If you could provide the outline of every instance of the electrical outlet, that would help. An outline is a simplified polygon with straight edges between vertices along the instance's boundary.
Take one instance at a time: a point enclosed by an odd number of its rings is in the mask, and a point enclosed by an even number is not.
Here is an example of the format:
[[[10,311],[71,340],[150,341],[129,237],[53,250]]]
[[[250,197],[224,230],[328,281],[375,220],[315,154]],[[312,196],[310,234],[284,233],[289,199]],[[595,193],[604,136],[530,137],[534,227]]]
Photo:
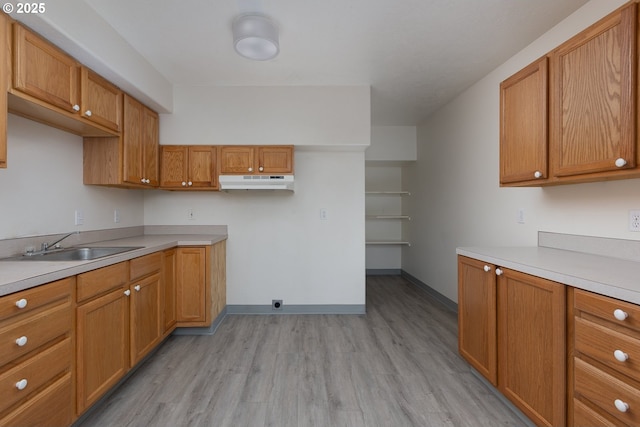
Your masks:
[[[187,219],[190,220],[194,220],[195,218],[194,210],[192,209],[188,209],[187,214]]]
[[[282,300],[274,300],[276,299],[272,300],[272,310],[282,310],[283,302]]]
[[[319,212],[321,214],[319,215],[321,220],[328,220],[328,210],[325,208],[321,208]]]
[[[120,221],[120,211],[117,209],[115,209],[113,219],[114,223],[119,223]]]
[[[76,226],[83,225],[84,223],[84,214],[82,210],[76,209],[75,211],[74,218],[74,222]]]
[[[526,223],[525,222],[525,212],[523,208],[519,208],[517,211],[517,223],[522,224]]]
[[[629,213],[629,231],[638,232],[640,232],[640,210],[630,210]]]

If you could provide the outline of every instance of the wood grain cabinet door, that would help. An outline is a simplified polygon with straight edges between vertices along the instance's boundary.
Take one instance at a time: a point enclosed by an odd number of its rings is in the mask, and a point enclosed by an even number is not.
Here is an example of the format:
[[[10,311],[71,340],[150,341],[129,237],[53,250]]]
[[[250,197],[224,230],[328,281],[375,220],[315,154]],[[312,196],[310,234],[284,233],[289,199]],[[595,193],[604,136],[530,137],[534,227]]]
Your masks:
[[[170,333],[175,327],[177,321],[176,312],[176,249],[170,249],[163,252],[163,268],[162,272],[163,276],[163,289],[164,293],[163,308],[163,333],[166,334]]]
[[[124,294],[128,287],[122,286],[96,299],[90,301],[77,307],[77,414],[81,413],[94,403],[123,377],[128,370],[129,366],[129,297]]]
[[[293,173],[293,147],[289,146],[261,146],[257,148],[257,157],[256,162],[258,170],[255,172],[265,174],[289,174]]]
[[[180,188],[185,187],[188,180],[188,146],[173,146],[163,145],[161,148],[161,187],[168,188]]]
[[[4,112],[8,111],[8,91],[11,85],[11,49],[10,45],[11,41],[11,25],[10,18],[5,14],[0,14],[0,48],[1,52],[0,56],[1,60],[0,65],[0,111]],[[7,168],[7,114],[0,114],[0,168]]]
[[[459,352],[471,365],[494,385],[497,386],[496,288],[495,269],[493,265],[459,255],[458,260],[458,344]]]
[[[79,109],[79,82],[80,64],[50,43],[18,24],[14,22],[14,65],[13,84],[14,88],[49,104],[70,112],[76,112],[75,106]]]
[[[220,174],[252,174],[254,171],[254,148],[247,146],[222,146],[220,149]]]
[[[498,389],[538,426],[557,426],[566,425],[566,290],[565,285],[506,269],[501,269],[501,274],[498,279]]]
[[[213,146],[190,146],[188,150],[189,156],[189,171],[188,176],[193,188],[201,188],[214,189],[218,187],[218,178],[216,172],[216,156],[217,148]]]
[[[157,273],[142,279],[131,283],[130,289],[131,293],[130,304],[130,333],[131,367],[136,364],[158,344],[162,336],[161,325],[161,315],[163,311],[161,305],[161,274]]]
[[[207,316],[206,310],[209,303],[207,294],[206,267],[206,251],[204,247],[181,247],[177,249],[176,268],[176,278],[177,296],[176,301],[178,325],[188,326],[206,322]]]
[[[143,105],[142,108],[142,125],[141,130],[142,134],[141,139],[142,148],[143,152],[142,157],[144,177],[147,180],[146,185],[157,187],[159,183],[159,118],[157,113]]]
[[[508,78],[500,84],[500,185],[506,185],[514,183],[543,180],[548,177],[548,60],[545,56]]]
[[[98,124],[109,128],[120,133],[121,127],[123,103],[123,93],[120,89],[86,67],[82,67],[81,72],[81,105],[80,112],[82,116],[89,120]]]
[[[600,173],[636,167],[637,61],[637,3],[632,3],[598,22],[565,43],[552,52],[551,72],[553,93],[551,99],[551,148],[553,152],[553,176],[560,177]]]
[[[123,139],[123,181],[135,184],[142,184],[144,176],[143,163],[143,144],[142,137],[143,105],[133,98],[125,94],[124,99],[124,125],[122,137]]]

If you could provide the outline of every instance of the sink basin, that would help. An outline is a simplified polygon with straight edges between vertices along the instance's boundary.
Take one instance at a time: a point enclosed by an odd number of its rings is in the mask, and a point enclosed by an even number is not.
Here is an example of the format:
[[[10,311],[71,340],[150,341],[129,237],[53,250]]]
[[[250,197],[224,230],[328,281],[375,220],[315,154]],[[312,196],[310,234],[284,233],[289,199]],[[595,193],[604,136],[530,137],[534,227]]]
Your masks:
[[[39,253],[8,258],[3,260],[12,261],[22,260],[27,261],[76,261],[93,260],[109,256],[142,248],[143,247],[73,247],[73,248],[54,250]]]

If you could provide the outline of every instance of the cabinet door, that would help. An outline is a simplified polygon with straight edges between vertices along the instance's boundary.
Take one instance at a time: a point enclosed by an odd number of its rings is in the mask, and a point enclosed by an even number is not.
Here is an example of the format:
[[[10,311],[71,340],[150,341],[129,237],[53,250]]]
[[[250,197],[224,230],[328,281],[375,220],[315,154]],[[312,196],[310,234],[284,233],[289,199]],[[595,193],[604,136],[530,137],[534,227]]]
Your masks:
[[[82,67],[81,72],[81,111],[82,116],[91,121],[119,132],[121,130],[123,94],[120,89],[86,67]]]
[[[161,302],[161,274],[157,273],[138,281],[132,282],[130,288],[131,292],[130,307],[130,326],[131,366],[133,366],[158,344],[162,336],[161,329],[161,315],[162,311]]]
[[[145,106],[142,106],[142,140],[143,154],[142,158],[143,164],[142,169],[144,173],[144,178],[147,180],[146,185],[157,187],[159,184],[159,169],[158,165],[159,151],[159,121],[158,114]]]
[[[622,158],[626,164],[620,168],[634,168],[636,164],[636,125],[637,21],[637,3],[632,4],[610,15],[563,44],[553,52],[551,73],[553,81],[551,148],[555,157],[553,165],[553,175],[560,177],[619,170],[615,163]]]
[[[459,353],[479,372],[493,384],[497,385],[496,293],[495,266],[476,260],[460,256],[458,256],[458,339]]]
[[[194,188],[206,188],[211,189],[218,188],[216,169],[216,147],[210,146],[191,146],[188,148],[189,156],[189,169],[188,178]]]
[[[543,57],[502,82],[500,86],[500,183],[505,184],[538,180],[547,178],[548,116],[548,84],[547,57]]]
[[[2,54],[0,56],[0,87],[0,111],[4,112],[8,111],[8,97],[7,92],[10,87],[11,69],[11,48],[10,50],[11,37],[10,32],[11,28],[11,24],[6,14],[0,14],[0,49]],[[4,113],[0,115],[0,168],[7,168],[7,114]]]
[[[164,282],[163,286],[164,290],[164,301],[163,306],[164,310],[163,319],[163,333],[166,334],[170,333],[175,327],[177,319],[176,316],[176,249],[171,249],[164,252],[163,265],[163,278]]]
[[[125,94],[124,99],[124,125],[122,137],[123,139],[123,181],[135,184],[143,184],[144,173],[143,166],[143,147],[142,134],[143,108],[142,104]]]
[[[262,146],[257,148],[257,158],[256,163],[258,167],[258,173],[269,174],[289,174],[293,173],[293,147],[289,146]]]
[[[129,365],[129,301],[125,293],[128,288],[120,287],[103,296],[77,307],[77,414],[81,413],[95,402],[124,376],[128,369]]]
[[[498,280],[498,326],[499,390],[538,425],[560,426],[566,424],[566,359],[565,350],[566,306],[565,285],[502,268],[503,273]]]
[[[245,146],[222,146],[220,149],[220,174],[250,174],[254,172],[254,148]]]
[[[15,22],[14,27],[14,72],[13,76],[14,88],[49,104],[70,112],[75,112],[74,106],[79,107],[79,74],[80,66],[73,58],[67,55],[48,42]]]
[[[188,146],[161,146],[161,187],[170,188],[185,188],[188,181]]]
[[[202,247],[183,247],[177,249],[176,279],[177,293],[176,303],[177,309],[177,320],[179,324],[186,323],[198,323],[206,321],[206,307],[207,303],[206,280],[206,250]]]

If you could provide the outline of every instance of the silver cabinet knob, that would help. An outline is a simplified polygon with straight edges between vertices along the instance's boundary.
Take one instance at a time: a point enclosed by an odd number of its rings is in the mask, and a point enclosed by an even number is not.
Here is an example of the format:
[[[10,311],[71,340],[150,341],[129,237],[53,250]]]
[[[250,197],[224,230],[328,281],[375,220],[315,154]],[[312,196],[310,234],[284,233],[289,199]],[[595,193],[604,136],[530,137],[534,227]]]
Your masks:
[[[483,268],[484,271],[487,272],[491,271],[491,267],[487,265],[486,264]]]
[[[497,276],[501,276],[503,274],[503,270],[499,268],[496,268],[495,273]]]

